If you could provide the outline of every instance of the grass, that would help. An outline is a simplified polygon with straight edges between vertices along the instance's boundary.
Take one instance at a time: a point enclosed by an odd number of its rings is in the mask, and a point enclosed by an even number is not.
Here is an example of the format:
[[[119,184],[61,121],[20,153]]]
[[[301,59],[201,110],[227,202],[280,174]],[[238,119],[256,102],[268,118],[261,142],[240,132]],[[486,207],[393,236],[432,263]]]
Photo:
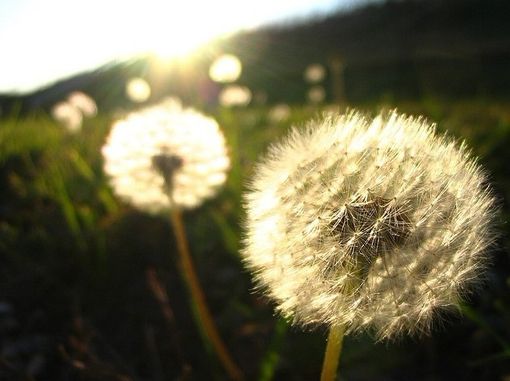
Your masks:
[[[135,380],[186,379],[224,379],[223,371],[203,345],[192,322],[186,294],[180,282],[175,260],[168,259],[168,249],[175,247],[167,219],[142,214],[116,200],[102,171],[101,147],[114,118],[109,114],[86,120],[81,134],[71,135],[44,114],[4,119],[0,123],[0,318],[0,378],[31,377],[38,379],[89,379],[110,380],[124,378]],[[326,331],[320,329],[311,334],[302,332],[274,316],[271,302],[252,292],[250,276],[243,268],[238,253],[241,243],[242,193],[258,156],[291,126],[301,124],[319,112],[315,108],[294,106],[288,121],[276,123],[269,120],[267,106],[243,109],[218,109],[212,114],[223,128],[229,145],[232,166],[226,186],[219,196],[184,216],[192,253],[213,315],[227,345],[249,379],[267,380],[274,379],[304,380],[318,379]],[[510,262],[508,254],[508,225],[502,223],[500,241],[492,253],[494,260],[484,289],[470,299],[462,318],[450,316],[431,338],[405,339],[398,342],[374,344],[370,336],[348,337],[342,361],[342,374],[345,379],[454,379],[493,380],[510,374],[508,347],[510,340]],[[510,103],[486,100],[454,102],[426,99],[420,102],[405,102],[397,105],[400,111],[424,115],[439,123],[439,129],[466,140],[487,170],[502,206],[501,221],[508,221],[510,192]],[[175,322],[167,324],[144,276],[148,268],[155,268],[168,294],[168,304]],[[360,104],[359,109],[373,113],[396,105]]]

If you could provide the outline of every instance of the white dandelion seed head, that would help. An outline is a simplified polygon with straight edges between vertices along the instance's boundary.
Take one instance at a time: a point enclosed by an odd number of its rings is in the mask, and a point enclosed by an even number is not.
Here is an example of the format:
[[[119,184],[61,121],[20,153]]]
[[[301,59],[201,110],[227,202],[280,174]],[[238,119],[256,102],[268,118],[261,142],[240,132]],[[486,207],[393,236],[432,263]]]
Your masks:
[[[126,94],[131,101],[137,103],[142,103],[148,100],[151,94],[151,88],[147,81],[141,78],[135,77],[137,78],[131,78],[126,84],[126,89],[125,87]]]
[[[81,112],[83,116],[91,118],[97,116],[97,105],[95,101],[91,97],[84,93],[79,91],[76,91],[71,93],[68,97],[68,103],[75,107]]]
[[[314,85],[316,86],[311,87],[308,92],[307,95],[308,101],[312,104],[317,104],[321,103],[325,100],[326,96],[325,88],[319,85]]]
[[[225,54],[218,57],[211,65],[209,69],[209,75],[212,80],[216,82],[223,83],[229,83],[234,82],[240,77],[242,70],[242,64],[238,57],[234,55],[230,54]]]
[[[59,102],[52,107],[51,112],[52,117],[60,123],[71,133],[76,133],[81,131],[82,126],[83,116],[80,110],[74,105],[66,101],[61,101],[63,102]]]
[[[251,102],[252,96],[250,89],[244,86],[234,85],[229,85],[221,90],[219,97],[219,102],[222,106],[227,107],[239,106],[242,107],[247,106]]]
[[[270,109],[268,115],[269,120],[274,123],[278,123],[286,120],[290,117],[291,113],[291,109],[289,105],[285,104],[277,104]]]
[[[160,102],[160,104],[167,108],[172,109],[176,109],[178,110],[183,108],[183,104],[181,99],[179,97],[175,96],[165,96]]]
[[[158,213],[172,207],[185,208],[193,208],[198,206],[206,199],[215,195],[219,187],[225,182],[230,164],[224,137],[216,121],[190,108],[182,109],[177,102],[164,102],[159,105],[146,108],[138,112],[131,113],[125,118],[115,123],[102,150],[104,161],[104,169],[116,194],[122,199],[140,209],[153,213]]]
[[[319,83],[319,82],[323,81],[324,77],[325,77],[326,71],[323,65],[316,63],[317,64],[312,64],[307,67],[304,72],[304,78],[306,82],[313,84]]]
[[[245,247],[242,252],[246,265],[254,272],[257,284],[276,302],[278,311],[300,325],[347,325],[349,332],[365,329],[373,330],[380,339],[404,333],[428,332],[437,312],[458,305],[464,293],[479,277],[486,262],[484,251],[492,242],[491,222],[494,215],[493,198],[484,184],[484,175],[464,145],[434,134],[434,127],[421,118],[413,118],[395,113],[370,120],[354,111],[342,116],[330,114],[311,122],[302,130],[294,129],[284,141],[271,147],[266,157],[259,163],[245,199],[247,211]]]

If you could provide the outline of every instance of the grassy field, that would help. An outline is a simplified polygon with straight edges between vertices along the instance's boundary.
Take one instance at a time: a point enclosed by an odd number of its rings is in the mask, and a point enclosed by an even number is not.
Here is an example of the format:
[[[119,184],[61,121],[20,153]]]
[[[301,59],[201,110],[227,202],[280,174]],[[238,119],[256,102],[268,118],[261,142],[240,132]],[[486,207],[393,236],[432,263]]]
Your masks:
[[[175,243],[167,216],[148,216],[118,201],[110,189],[102,169],[101,147],[115,117],[102,114],[86,121],[80,134],[70,135],[46,114],[0,119],[0,379],[25,380],[168,380],[172,379],[223,380],[225,375],[210,349],[204,345],[193,322],[187,294],[176,266]],[[501,206],[498,246],[491,252],[493,263],[484,287],[462,307],[463,316],[451,316],[438,324],[432,336],[377,343],[368,334],[347,338],[341,364],[341,379],[350,380],[506,380],[510,375],[510,258],[508,254],[510,182],[510,103],[487,100],[448,102],[429,100],[396,104],[361,104],[354,106],[373,115],[380,110],[394,108],[413,115],[421,114],[439,123],[438,129],[468,142],[486,169]],[[230,151],[232,166],[226,186],[216,198],[184,216],[192,253],[211,310],[228,346],[249,380],[318,380],[326,335],[325,328],[304,333],[273,314],[273,306],[266,298],[253,292],[250,274],[243,268],[238,252],[242,235],[241,195],[257,158],[271,142],[284,134],[291,125],[299,125],[320,112],[321,108],[295,106],[288,120],[273,123],[268,116],[269,106],[241,109],[218,109],[212,113],[224,130]],[[163,294],[154,292],[158,286],[165,290]]]

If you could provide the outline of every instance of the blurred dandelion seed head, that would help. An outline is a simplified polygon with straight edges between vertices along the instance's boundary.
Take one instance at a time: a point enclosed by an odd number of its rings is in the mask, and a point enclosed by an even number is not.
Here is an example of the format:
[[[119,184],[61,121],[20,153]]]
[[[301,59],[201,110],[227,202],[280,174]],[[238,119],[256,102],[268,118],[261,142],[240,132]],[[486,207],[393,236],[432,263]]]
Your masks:
[[[83,116],[80,110],[74,105],[66,101],[62,101],[54,105],[51,110],[51,114],[54,119],[60,123],[71,133],[76,133],[81,131],[82,126]]]
[[[253,100],[255,104],[260,105],[264,105],[266,104],[268,99],[268,95],[266,91],[262,90],[257,90],[259,91],[256,91],[253,97]]]
[[[252,98],[252,94],[249,88],[243,86],[235,85],[230,85],[224,88],[223,88],[219,95],[219,102],[221,106],[228,107],[238,106],[242,107],[246,106],[250,103]]]
[[[438,311],[458,305],[465,291],[479,279],[487,260],[484,252],[493,240],[491,225],[494,214],[493,198],[486,186],[483,173],[464,145],[435,134],[434,126],[423,120],[393,113],[370,120],[355,112],[340,116],[327,113],[322,120],[311,121],[304,130],[294,129],[284,141],[272,147],[256,169],[250,191],[245,197],[247,212],[245,247],[242,252],[246,265],[254,272],[257,283],[275,301],[280,312],[301,325],[346,325],[349,332],[371,328],[380,339],[404,333],[428,332]]]
[[[96,103],[91,97],[84,93],[79,91],[77,91],[70,94],[68,98],[68,103],[69,103],[76,108],[81,112],[83,116],[88,117],[95,117],[98,111]]]
[[[126,87],[126,94],[130,100],[136,103],[142,103],[148,100],[151,94],[151,89],[149,84],[144,79],[140,78],[132,78],[127,82]]]
[[[290,117],[291,113],[291,107],[286,104],[281,103],[283,104],[278,104],[274,106],[269,110],[268,117],[270,121],[274,123],[278,123],[286,120]]]
[[[315,84],[320,82],[323,81],[326,73],[326,71],[323,65],[319,64],[311,64],[305,69],[304,76],[305,81],[312,84]]]
[[[182,101],[179,97],[175,96],[166,96],[161,100],[160,104],[170,109],[182,109],[183,105]]]
[[[317,104],[321,103],[325,100],[326,96],[326,94],[325,90],[322,86],[318,85],[317,85],[310,88],[307,94],[308,101],[312,104]]]
[[[116,194],[125,201],[140,209],[153,213],[158,213],[172,207],[185,208],[193,208],[199,206],[204,200],[213,196],[225,181],[230,164],[224,137],[216,121],[192,109],[183,109],[178,102],[170,100],[134,113],[115,123],[102,150],[104,161],[104,169]]]
[[[95,102],[91,97],[80,91],[76,91],[71,93],[70,93],[66,100],[59,102],[53,106],[51,113],[52,117],[60,123],[71,133],[76,133],[81,131],[84,116],[85,117],[95,117],[97,114],[97,106]]]
[[[211,65],[209,69],[209,75],[212,80],[216,82],[225,83],[229,83],[234,82],[240,77],[242,69],[242,65],[240,60],[234,55],[228,54],[224,54],[216,59]]]

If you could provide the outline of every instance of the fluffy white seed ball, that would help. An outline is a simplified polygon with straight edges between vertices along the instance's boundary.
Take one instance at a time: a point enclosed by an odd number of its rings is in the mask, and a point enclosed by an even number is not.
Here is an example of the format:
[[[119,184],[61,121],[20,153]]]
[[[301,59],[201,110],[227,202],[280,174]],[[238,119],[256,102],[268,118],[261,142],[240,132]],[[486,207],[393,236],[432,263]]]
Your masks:
[[[434,127],[422,119],[393,113],[370,120],[355,112],[340,116],[329,116],[310,122],[304,130],[294,129],[286,139],[270,148],[269,153],[258,165],[248,193],[245,197],[247,212],[245,247],[242,252],[247,266],[254,272],[257,283],[276,302],[278,311],[302,325],[346,325],[349,332],[362,329],[371,329],[381,338],[404,333],[427,332],[437,311],[457,305],[464,292],[479,276],[486,260],[483,253],[493,240],[490,227],[494,212],[492,196],[484,184],[484,175],[464,145],[435,134]]]
[[[102,150],[104,161],[104,169],[116,194],[125,201],[140,209],[153,213],[158,213],[171,207],[190,208],[199,206],[205,199],[213,196],[226,179],[230,163],[224,137],[216,121],[191,109],[183,109],[174,102],[165,102],[130,114],[126,118],[115,123]]]
[[[77,107],[70,103],[66,101],[62,101],[54,105],[51,111],[51,113],[54,119],[63,124],[67,131],[71,133],[76,133],[81,131],[83,119],[83,116],[81,112]]]

